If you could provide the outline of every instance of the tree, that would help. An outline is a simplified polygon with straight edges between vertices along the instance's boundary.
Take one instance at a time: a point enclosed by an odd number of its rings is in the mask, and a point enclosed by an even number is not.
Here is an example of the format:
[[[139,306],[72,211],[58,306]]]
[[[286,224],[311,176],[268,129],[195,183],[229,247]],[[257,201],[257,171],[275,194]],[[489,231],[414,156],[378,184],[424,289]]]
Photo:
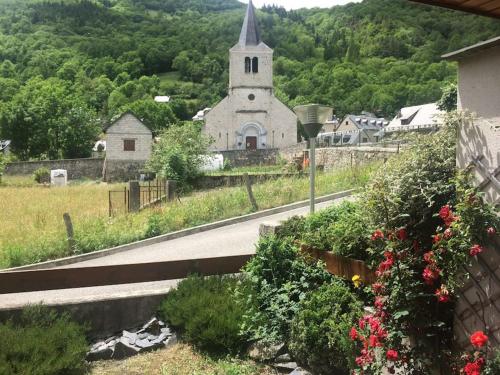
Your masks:
[[[57,78],[51,78],[45,81],[40,77],[36,77],[27,82],[11,100],[0,111],[0,124],[2,131],[2,137],[12,140],[12,151],[19,157],[24,160],[31,158],[73,158],[90,156],[93,143],[97,138],[101,130],[97,121],[96,114],[82,99],[72,93],[68,83]]]
[[[213,141],[201,133],[200,127],[196,124],[188,122],[172,126],[165,130],[161,133],[159,142],[154,146],[151,158],[147,163],[147,167],[161,176],[170,179],[177,180],[181,187],[187,188],[200,173],[200,169],[208,152],[208,148]]]
[[[173,111],[169,103],[160,103],[156,102],[152,99],[143,99],[124,105],[119,112],[123,113],[129,110],[131,111],[149,126],[154,135],[158,135],[162,131],[169,127],[169,126],[178,122],[178,120]]]
[[[457,109],[457,98],[458,92],[456,84],[452,83],[453,84],[449,84],[443,88],[443,93],[441,99],[437,103],[439,109],[443,111],[449,112],[453,111]]]

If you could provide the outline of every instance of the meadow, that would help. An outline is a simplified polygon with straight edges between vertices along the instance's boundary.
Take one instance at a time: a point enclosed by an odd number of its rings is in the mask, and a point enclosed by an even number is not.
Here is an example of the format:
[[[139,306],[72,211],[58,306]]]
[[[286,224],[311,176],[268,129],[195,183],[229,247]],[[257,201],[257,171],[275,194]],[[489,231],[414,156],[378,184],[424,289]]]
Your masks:
[[[252,209],[245,187],[224,188],[200,192],[194,192],[184,196],[178,201],[132,214],[123,214],[108,218],[108,190],[122,189],[124,185],[110,185],[87,182],[61,188],[52,188],[27,184],[21,187],[12,184],[7,176],[0,187],[0,200],[3,214],[0,219],[0,268],[14,267],[72,255],[91,252],[210,222],[250,213]],[[254,194],[260,209],[270,208],[308,198],[308,177],[304,177],[284,178],[254,185]],[[371,173],[377,166],[373,165],[352,169],[348,169],[318,174],[316,187],[317,196],[363,186],[367,183]],[[65,211],[70,214],[73,221],[77,251],[72,253],[68,248],[63,218]]]

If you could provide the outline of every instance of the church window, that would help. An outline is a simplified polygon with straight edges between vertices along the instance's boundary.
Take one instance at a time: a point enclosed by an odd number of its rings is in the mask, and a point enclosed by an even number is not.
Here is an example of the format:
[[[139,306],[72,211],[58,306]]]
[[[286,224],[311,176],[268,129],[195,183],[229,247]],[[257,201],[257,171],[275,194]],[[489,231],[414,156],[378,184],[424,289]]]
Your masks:
[[[246,57],[245,60],[245,73],[250,73],[251,71],[251,59],[250,57]]]
[[[282,133],[282,139],[284,139],[284,133]]]
[[[221,132],[219,132],[219,140],[221,137]]]
[[[248,97],[249,100],[251,101],[255,100],[255,95],[254,94],[250,94]]]
[[[259,68],[259,64],[257,56],[256,58],[255,56],[252,60],[252,72],[254,73],[258,73]]]

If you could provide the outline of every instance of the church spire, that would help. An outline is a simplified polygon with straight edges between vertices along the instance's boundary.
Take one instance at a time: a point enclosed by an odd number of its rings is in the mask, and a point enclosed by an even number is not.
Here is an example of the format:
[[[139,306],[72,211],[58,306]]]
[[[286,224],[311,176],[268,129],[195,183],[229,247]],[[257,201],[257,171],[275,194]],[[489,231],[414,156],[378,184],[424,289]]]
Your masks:
[[[255,9],[251,0],[249,2],[245,18],[241,32],[239,42],[240,46],[255,46],[261,44],[260,32],[257,19],[255,13]]]

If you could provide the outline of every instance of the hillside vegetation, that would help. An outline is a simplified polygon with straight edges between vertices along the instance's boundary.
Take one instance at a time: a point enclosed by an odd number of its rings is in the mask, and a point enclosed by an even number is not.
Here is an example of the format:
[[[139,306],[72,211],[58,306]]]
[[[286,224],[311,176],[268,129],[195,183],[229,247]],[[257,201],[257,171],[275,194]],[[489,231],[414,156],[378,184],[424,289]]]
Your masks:
[[[187,120],[200,108],[212,106],[226,94],[228,78],[228,49],[237,41],[246,6],[234,0],[92,0],[24,1],[0,0],[0,137],[13,140],[12,149],[20,159],[87,156],[104,123],[125,110],[131,109],[148,122],[155,132],[181,120]],[[366,0],[359,3],[325,9],[286,11],[282,8],[264,7],[258,14],[265,42],[275,50],[275,81],[277,96],[290,106],[307,102],[319,102],[334,105],[337,115],[365,110],[389,117],[403,105],[414,105],[438,99],[445,83],[456,80],[455,64],[439,60],[441,54],[500,34],[500,23],[486,18],[415,4],[405,0]],[[174,99],[169,105],[154,103],[153,98],[156,94],[171,95]]]

